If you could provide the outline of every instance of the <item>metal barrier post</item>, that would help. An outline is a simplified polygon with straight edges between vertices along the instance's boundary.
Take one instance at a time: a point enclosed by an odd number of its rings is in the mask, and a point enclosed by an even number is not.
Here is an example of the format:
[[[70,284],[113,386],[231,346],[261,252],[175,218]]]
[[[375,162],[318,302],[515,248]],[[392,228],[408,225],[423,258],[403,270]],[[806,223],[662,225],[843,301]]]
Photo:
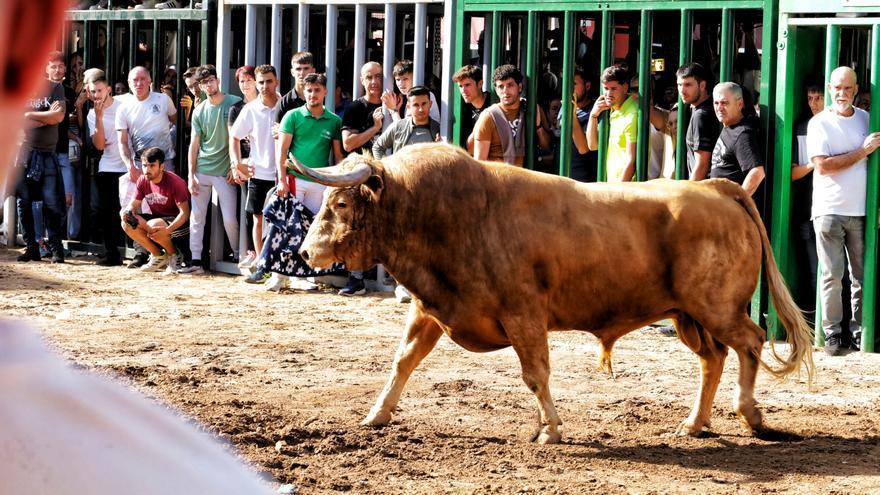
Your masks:
[[[647,181],[650,144],[650,113],[651,103],[650,78],[652,43],[653,21],[652,12],[647,9],[642,9],[640,19],[640,39],[639,62],[639,104],[637,125],[636,170],[634,177],[639,181]]]
[[[600,59],[600,71],[608,67],[613,59],[614,16],[613,12],[607,10],[603,10],[602,15]],[[607,181],[607,160],[609,128],[608,112],[604,112],[599,118],[598,138],[597,181]],[[600,83],[600,92],[605,93],[602,88]]]
[[[159,48],[161,24],[159,20],[155,19],[153,20],[152,37],[152,61],[154,73],[154,79],[159,80],[163,75],[158,72],[161,63],[160,50]],[[178,68],[178,74],[182,74],[187,68],[180,66]],[[155,88],[158,90],[162,88]]]
[[[383,70],[384,74],[383,89],[389,89],[394,88],[395,84],[392,69],[395,62],[396,32],[396,20],[397,4],[390,3],[385,5],[385,13],[383,39]]]
[[[734,52],[733,33],[733,26],[734,22],[732,10],[728,8],[723,8],[722,11],[720,49],[720,82],[731,81]]]
[[[862,320],[862,331],[860,348],[862,352],[874,352],[877,281],[878,211],[878,180],[880,180],[880,153],[872,153],[869,157],[867,184],[865,230],[865,257],[863,277]],[[880,98],[880,24],[874,24],[872,28],[871,47],[871,68],[870,85],[872,97]],[[880,112],[874,110],[870,115],[869,129],[875,131],[880,127]]]
[[[831,72],[836,68],[839,60],[840,32],[840,25],[827,25],[826,34],[825,73],[824,81],[827,83],[830,79]],[[821,282],[822,274],[821,263],[817,268],[816,308],[814,328],[815,332],[815,345],[824,347],[825,341],[824,329],[822,325],[822,318],[823,314],[821,293],[822,289]],[[825,106],[831,105],[831,94],[825,89]]]
[[[775,153],[777,166],[769,170],[768,179],[772,178],[773,187],[772,208],[772,222],[773,228],[770,233],[771,243],[780,271],[784,274],[788,273],[790,264],[786,255],[789,251],[791,232],[791,165],[793,161],[794,120],[798,101],[796,97],[799,93],[796,87],[795,68],[797,64],[797,28],[785,29],[780,35],[778,46],[782,53],[782,64],[779,69],[779,80],[784,82],[775,88],[778,99],[782,104],[771,116],[774,120],[772,125],[782,126],[779,132],[775,135]],[[775,308],[771,307],[767,323],[767,336],[769,340],[777,340],[783,336]]]
[[[450,142],[466,149],[466,142],[467,136],[462,135],[462,121],[463,102],[459,92],[455,89],[450,90],[450,106],[453,117],[452,130]],[[465,61],[464,50],[470,51],[470,40],[468,35],[465,39],[461,40],[461,45],[459,46],[456,41],[450,40],[452,44],[453,64],[452,70],[456,71],[464,65]],[[455,33],[464,33],[465,25],[465,15],[463,7],[463,1],[456,0],[455,13]],[[451,79],[450,73],[445,79]],[[487,78],[484,72],[483,80]],[[478,89],[482,91],[483,87]]]
[[[335,91],[337,84],[335,69],[337,65],[336,49],[337,43],[338,6],[334,4],[328,4],[326,14],[326,28],[325,51],[327,86],[328,93],[325,100],[325,107],[335,112]]]
[[[525,67],[523,69],[525,75],[527,108],[526,117],[526,122],[522,124],[526,130],[525,143],[526,155],[524,159],[525,168],[534,169],[535,164],[536,134],[537,130],[534,125],[537,109],[537,86],[538,82],[537,49],[537,43],[527,42],[526,47]],[[527,15],[526,40],[537,40],[537,12],[530,10]]]
[[[561,108],[560,137],[559,176],[571,177],[572,141],[572,124],[573,105],[572,101],[574,73],[574,37],[576,30],[574,11],[566,11],[564,17],[562,41],[563,45],[562,74]]]
[[[253,4],[249,4],[246,6],[245,29],[245,51],[244,56],[246,65],[256,66],[256,40],[257,6]],[[280,71],[280,67],[275,69]]]
[[[128,66],[129,70],[136,66],[136,52],[138,44],[138,22],[135,18],[129,21],[129,39]],[[128,75],[126,74],[126,80]]]
[[[297,40],[297,51],[308,51],[308,34],[309,15],[310,9],[309,4],[304,3],[300,3],[298,7],[298,17]],[[366,13],[366,5],[357,5],[358,9],[363,8],[365,15]],[[364,42],[363,37],[360,42]]]
[[[688,179],[689,175],[687,167],[687,161],[686,134],[688,126],[687,117],[687,105],[678,97],[678,113],[675,150],[676,162],[675,178],[679,180]],[[687,9],[682,9],[680,16],[680,48],[679,67],[683,66],[691,61],[693,29],[693,12]]]
[[[413,64],[414,68],[413,79],[413,85],[425,85],[425,58],[427,23],[427,4],[423,3],[415,3],[415,15],[413,57]]]
[[[283,20],[283,7],[278,4],[273,4],[271,12],[271,21],[270,64],[280,73],[282,63],[283,43],[283,28],[282,24]],[[333,96],[333,91],[328,85],[328,97]],[[330,10],[328,6],[328,20],[330,17]],[[327,74],[329,84],[330,74]],[[330,26],[328,22],[328,31]]]
[[[354,45],[354,67],[352,95],[352,101],[363,95],[364,91],[360,79],[360,74],[361,68],[365,61],[366,22],[367,14],[367,5],[358,3],[355,7],[355,22]]]

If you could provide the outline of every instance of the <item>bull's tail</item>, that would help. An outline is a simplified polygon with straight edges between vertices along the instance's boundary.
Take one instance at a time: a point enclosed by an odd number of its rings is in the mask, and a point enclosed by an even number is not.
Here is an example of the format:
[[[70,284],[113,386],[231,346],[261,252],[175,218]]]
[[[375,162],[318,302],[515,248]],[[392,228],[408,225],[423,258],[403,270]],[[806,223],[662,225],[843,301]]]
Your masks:
[[[812,332],[800,309],[794,301],[779,270],[773,254],[765,227],[753,200],[741,188],[742,194],[736,198],[746,210],[755,224],[759,232],[763,251],[764,271],[768,282],[771,299],[781,323],[787,334],[787,341],[792,348],[787,360],[777,355],[771,339],[770,346],[773,357],[780,364],[782,368],[772,368],[761,359],[760,352],[757,357],[761,367],[778,378],[783,378],[800,370],[802,365],[806,369],[808,383],[811,390],[815,375],[815,371],[812,354],[812,347],[813,337]]]

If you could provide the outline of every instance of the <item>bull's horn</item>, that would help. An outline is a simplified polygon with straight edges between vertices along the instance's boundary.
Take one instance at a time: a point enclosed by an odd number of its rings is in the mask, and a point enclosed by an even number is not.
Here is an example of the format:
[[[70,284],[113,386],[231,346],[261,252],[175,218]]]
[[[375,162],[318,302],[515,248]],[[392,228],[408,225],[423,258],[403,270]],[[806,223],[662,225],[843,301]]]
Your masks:
[[[360,163],[354,167],[351,171],[346,172],[342,172],[338,165],[319,169],[315,169],[305,166],[298,162],[295,158],[291,157],[291,163],[294,169],[298,172],[317,183],[333,187],[348,187],[362,184],[369,178],[372,173],[371,167],[365,163]]]

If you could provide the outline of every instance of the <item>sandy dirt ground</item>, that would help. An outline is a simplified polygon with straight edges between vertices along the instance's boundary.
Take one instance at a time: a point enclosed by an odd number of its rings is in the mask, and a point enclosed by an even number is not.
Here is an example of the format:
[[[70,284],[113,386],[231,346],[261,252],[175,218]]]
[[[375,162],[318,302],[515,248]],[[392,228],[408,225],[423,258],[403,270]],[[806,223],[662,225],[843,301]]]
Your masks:
[[[760,372],[756,394],[767,425],[784,431],[766,438],[749,437],[733,415],[730,403],[738,367],[736,356],[730,356],[715,405],[711,431],[701,438],[673,436],[677,425],[689,412],[699,381],[697,359],[681,342],[641,329],[623,338],[614,349],[615,378],[596,370],[598,342],[587,333],[565,332],[551,334],[552,391],[565,428],[562,445],[544,446],[528,443],[536,422],[536,402],[521,380],[516,355],[509,349],[486,354],[469,353],[445,338],[412,375],[391,426],[379,429],[358,426],[384,384],[403,326],[407,308],[386,294],[344,299],[329,288],[315,293],[268,293],[231,276],[173,277],[93,266],[93,258],[72,258],[63,267],[41,263],[14,263],[14,251],[0,251],[0,314],[30,321],[61,354],[85,368],[117,377],[132,387],[180,410],[235,446],[274,486],[291,482],[299,493],[624,493],[880,493],[880,355],[857,353],[831,359],[817,350],[818,385],[809,393],[803,379],[779,383]]]

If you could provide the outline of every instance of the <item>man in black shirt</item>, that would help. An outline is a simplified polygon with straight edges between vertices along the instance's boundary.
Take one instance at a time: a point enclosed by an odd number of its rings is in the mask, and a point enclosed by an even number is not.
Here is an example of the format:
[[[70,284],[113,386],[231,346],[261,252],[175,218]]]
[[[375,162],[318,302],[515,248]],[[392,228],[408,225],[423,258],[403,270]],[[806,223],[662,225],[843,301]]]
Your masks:
[[[689,176],[690,180],[704,180],[709,174],[711,155],[720,132],[720,128],[718,120],[714,114],[713,104],[708,92],[709,73],[704,67],[696,63],[690,63],[680,67],[676,73],[678,89],[683,102],[690,106],[691,114],[686,133],[686,153]]]
[[[63,182],[65,197],[65,203],[68,209],[67,229],[63,229],[63,236],[75,237],[79,233],[81,209],[78,203],[79,192],[77,170],[72,163],[80,161],[78,156],[71,157],[69,147],[71,138],[69,120],[66,113],[65,118],[57,125],[58,137],[55,150],[60,167]],[[73,89],[64,83],[67,69],[64,55],[59,51],[53,51],[49,55],[46,71],[47,79],[62,86],[65,102],[65,112],[69,113],[73,111],[77,97]],[[78,149],[82,146],[78,138],[74,134],[73,138],[78,141]],[[40,225],[41,221],[35,224]],[[36,233],[41,236],[41,232]]]
[[[735,83],[726,82],[716,85],[713,91],[713,100],[716,116],[723,127],[712,153],[710,178],[726,178],[742,185],[749,195],[753,195],[763,180],[765,173],[763,165],[764,161],[760,137],[760,124],[756,116],[743,116],[743,99],[741,87]]]
[[[482,91],[483,81],[482,69],[472,65],[465,65],[453,75],[453,81],[457,84],[463,100],[461,126],[463,139],[465,140],[468,153],[472,155],[474,146],[473,129],[482,111],[490,105],[489,93]]]
[[[18,257],[18,261],[38,261],[42,258],[35,238],[35,228],[33,210],[33,202],[43,200],[43,212],[49,237],[49,246],[52,252],[52,261],[56,263],[64,263],[62,240],[64,233],[62,222],[65,213],[64,190],[56,149],[58,138],[58,126],[66,117],[66,105],[63,87],[57,83],[47,80],[39,93],[28,100],[25,116],[25,127],[27,131],[16,161],[17,165],[24,168],[24,172],[16,190],[17,202],[17,212],[22,225],[22,233],[26,246],[25,251]]]
[[[294,79],[294,86],[278,103],[276,115],[276,123],[280,124],[284,116],[290,111],[305,105],[304,92],[304,82],[305,76],[316,72],[314,64],[313,55],[309,52],[303,51],[294,53],[291,59],[291,74]]]

